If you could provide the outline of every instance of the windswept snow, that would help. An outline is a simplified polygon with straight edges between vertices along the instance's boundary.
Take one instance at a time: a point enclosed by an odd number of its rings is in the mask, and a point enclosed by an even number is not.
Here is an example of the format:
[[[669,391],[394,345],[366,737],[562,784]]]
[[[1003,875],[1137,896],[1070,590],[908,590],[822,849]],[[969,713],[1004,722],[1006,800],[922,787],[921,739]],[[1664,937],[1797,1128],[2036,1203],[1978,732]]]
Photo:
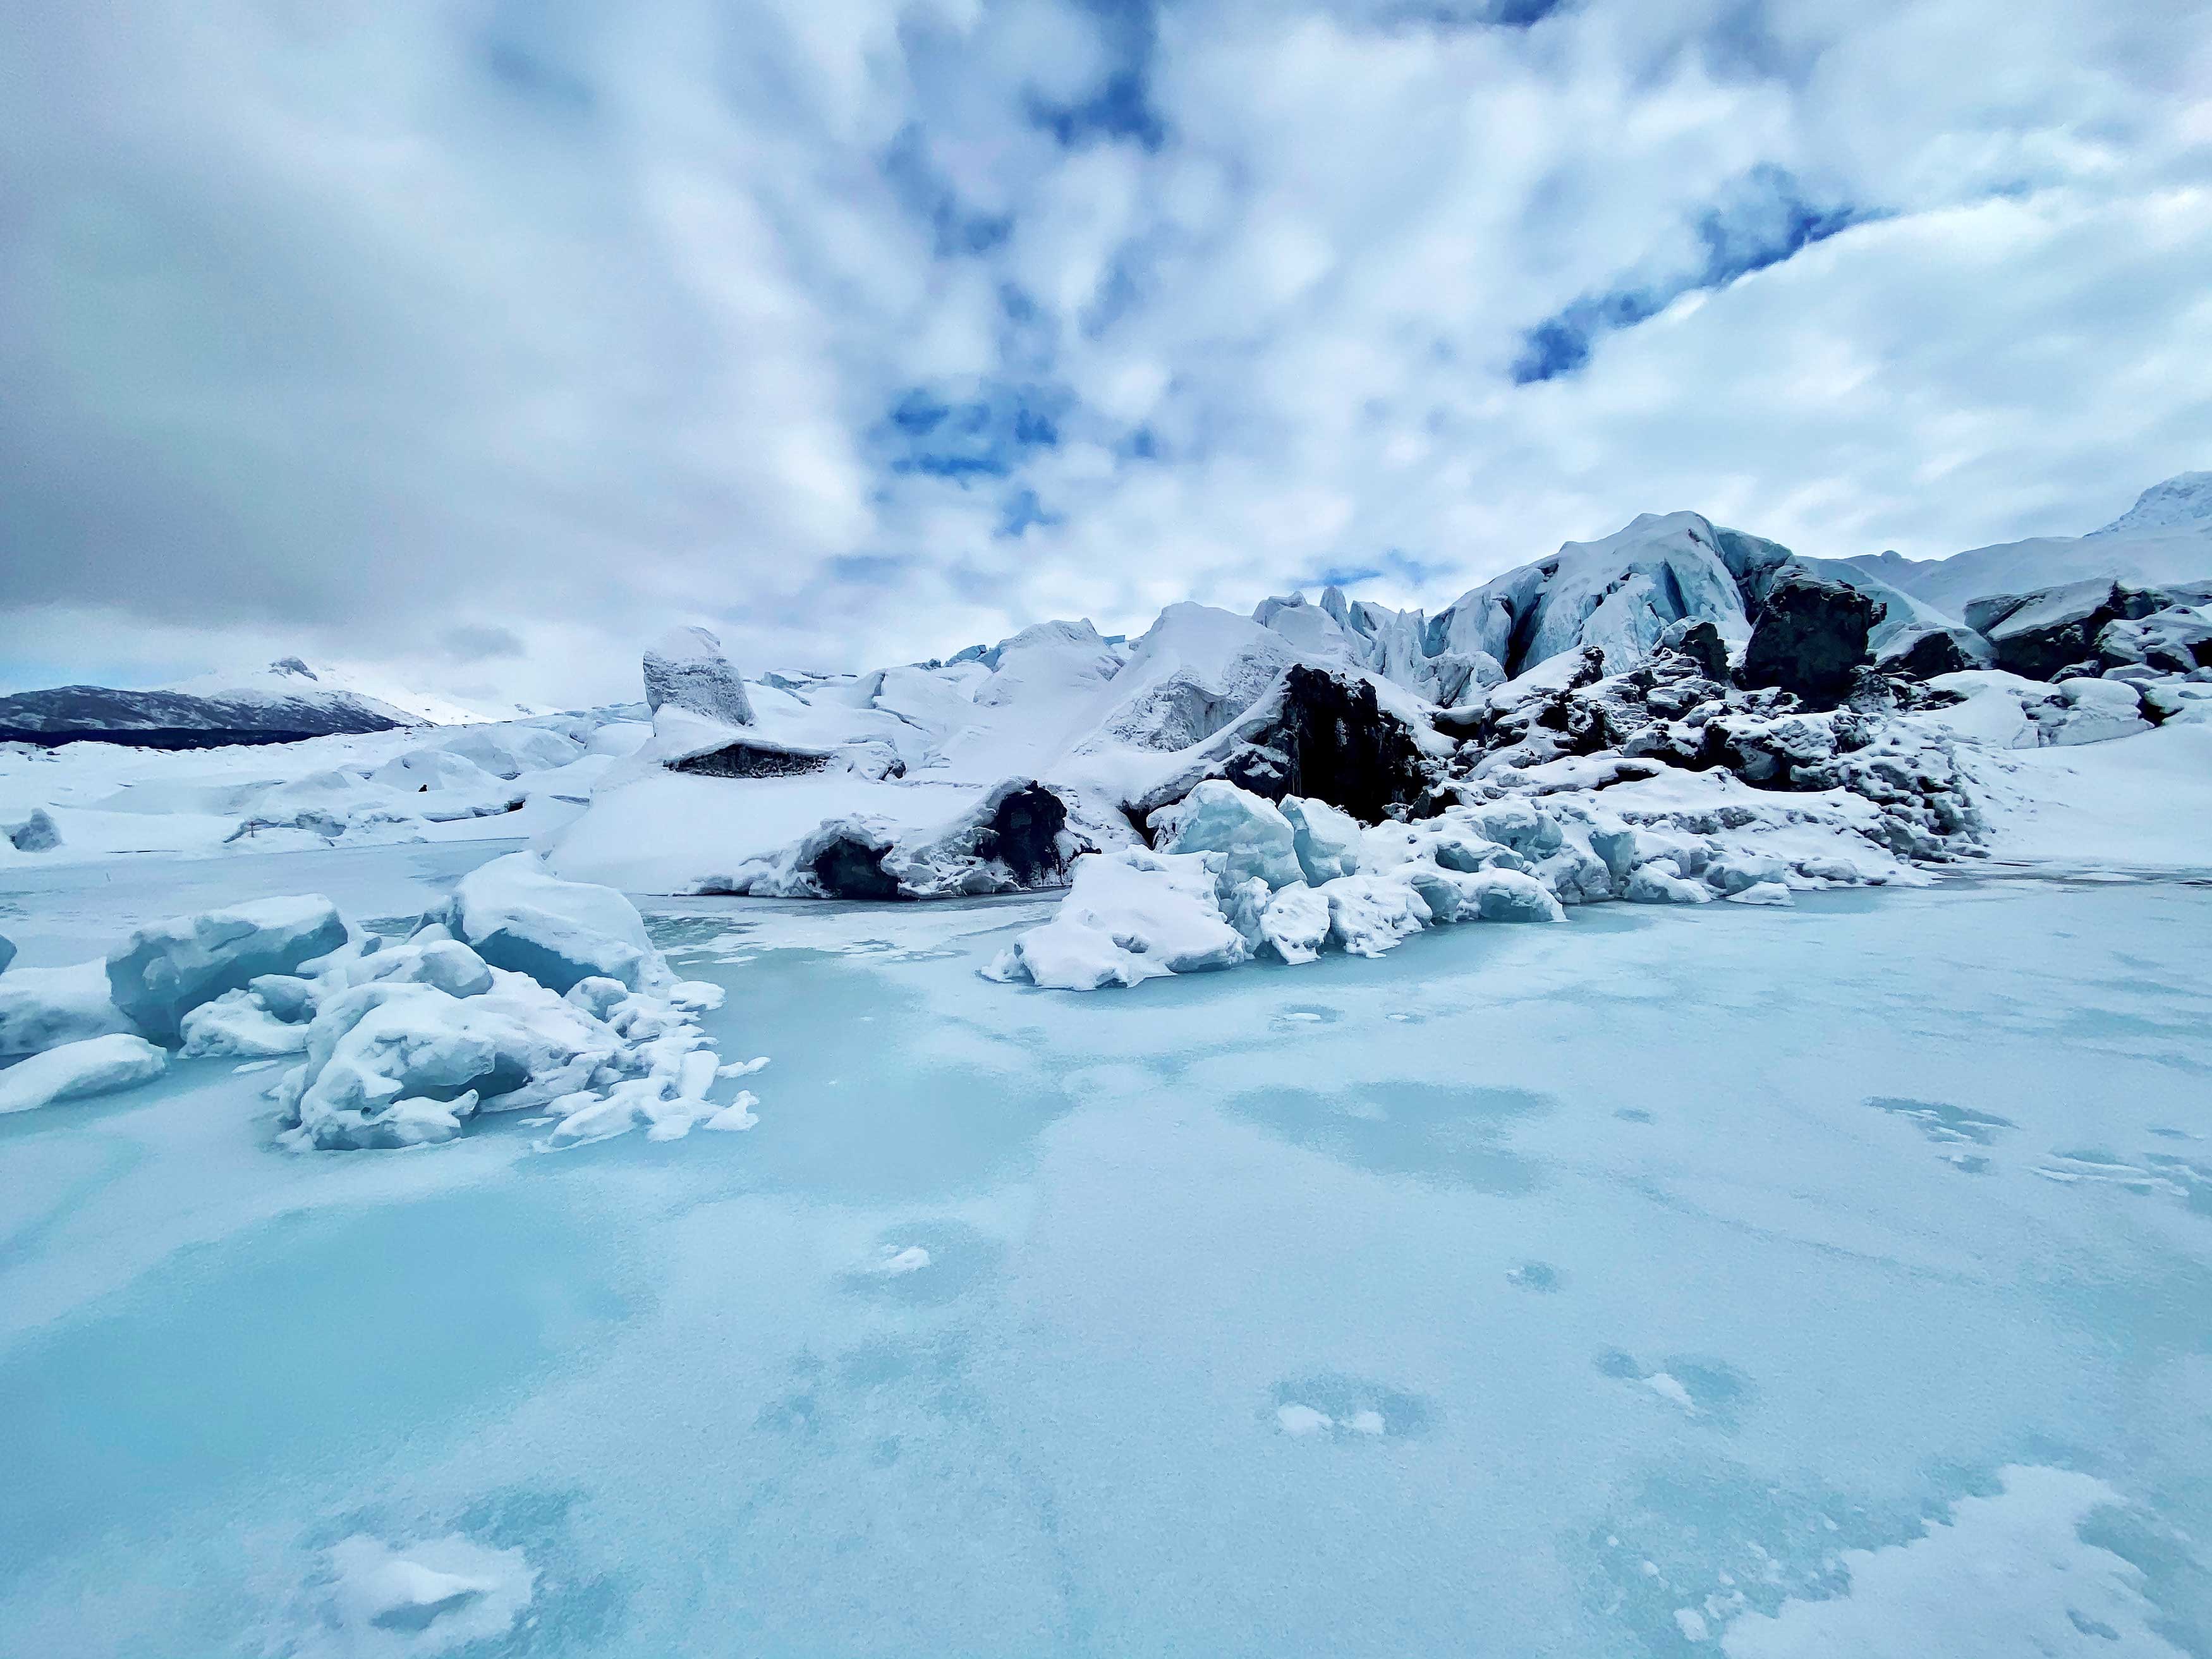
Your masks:
[[[162,1049],[137,1036],[117,1034],[63,1043],[0,1071],[0,1115],[31,1110],[58,1102],[123,1090],[160,1075],[167,1060]]]

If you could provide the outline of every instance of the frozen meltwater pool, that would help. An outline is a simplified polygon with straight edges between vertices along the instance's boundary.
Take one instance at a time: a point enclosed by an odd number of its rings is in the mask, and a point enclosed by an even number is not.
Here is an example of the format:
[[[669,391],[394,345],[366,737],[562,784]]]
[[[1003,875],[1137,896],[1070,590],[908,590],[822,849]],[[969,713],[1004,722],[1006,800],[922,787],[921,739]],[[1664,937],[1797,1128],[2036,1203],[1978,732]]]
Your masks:
[[[754,1130],[535,1152],[532,1128],[496,1118],[444,1148],[299,1156],[274,1147],[263,1075],[185,1061],[147,1090],[0,1120],[0,1652],[12,1656],[896,1654],[2206,1655],[2212,1635],[2212,888],[1994,881],[1925,891],[1802,897],[1794,911],[1598,907],[1554,927],[1480,927],[1424,935],[1385,958],[1176,979],[1091,997],[1005,988],[975,974],[1040,905],[855,908],[688,902],[656,921],[679,970],[730,988],[711,1024],[729,1059],[769,1054]],[[193,866],[187,900],[150,881],[0,894],[30,962],[94,954],[127,921],[257,891],[331,890],[357,915],[405,915],[484,850],[386,848],[332,876],[276,859]]]

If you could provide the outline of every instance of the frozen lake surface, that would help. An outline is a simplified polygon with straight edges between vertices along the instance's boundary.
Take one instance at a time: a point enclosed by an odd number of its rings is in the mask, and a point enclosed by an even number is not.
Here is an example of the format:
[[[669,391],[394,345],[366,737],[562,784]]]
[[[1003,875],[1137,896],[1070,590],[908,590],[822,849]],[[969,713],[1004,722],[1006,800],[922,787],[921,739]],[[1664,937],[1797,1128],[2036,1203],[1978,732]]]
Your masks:
[[[1089,997],[999,986],[975,972],[1049,901],[879,908],[684,900],[653,921],[678,970],[729,988],[709,1024],[728,1059],[769,1054],[754,1130],[538,1152],[532,1127],[495,1116],[445,1147],[302,1156],[274,1146],[266,1074],[185,1060],[144,1090],[0,1120],[0,1653],[60,1655],[787,1654],[2206,1655],[2212,1642],[2212,886],[1993,879],[1925,890],[1800,896],[1795,910],[1596,905],[1556,926],[1431,933],[1385,957],[1181,978]],[[482,844],[63,869],[0,891],[0,923],[33,965],[83,959],[137,921],[259,893],[325,890],[358,918],[408,918],[499,845]],[[419,1617],[370,1616],[380,1573],[432,1584]]]

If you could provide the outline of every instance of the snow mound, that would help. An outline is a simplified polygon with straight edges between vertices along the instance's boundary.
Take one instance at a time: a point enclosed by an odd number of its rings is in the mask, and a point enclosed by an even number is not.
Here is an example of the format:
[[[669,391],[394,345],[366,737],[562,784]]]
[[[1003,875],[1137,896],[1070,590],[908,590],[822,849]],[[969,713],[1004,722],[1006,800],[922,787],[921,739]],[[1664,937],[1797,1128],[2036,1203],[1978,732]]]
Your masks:
[[[343,1636],[348,1653],[408,1659],[495,1641],[512,1632],[533,1598],[536,1579],[522,1549],[492,1549],[458,1534],[397,1548],[362,1534],[348,1537],[330,1548],[326,1559],[329,1577],[328,1621]]]
[[[59,1101],[116,1091],[153,1079],[165,1069],[167,1057],[162,1049],[135,1036],[112,1034],[62,1044],[21,1061],[0,1073],[0,1115],[33,1109]]]
[[[175,1042],[185,1013],[262,975],[289,974],[305,963],[337,949],[346,939],[346,929],[333,903],[319,895],[271,900],[171,920],[140,929],[106,961],[106,974],[114,1005],[142,1031],[158,1041]]]

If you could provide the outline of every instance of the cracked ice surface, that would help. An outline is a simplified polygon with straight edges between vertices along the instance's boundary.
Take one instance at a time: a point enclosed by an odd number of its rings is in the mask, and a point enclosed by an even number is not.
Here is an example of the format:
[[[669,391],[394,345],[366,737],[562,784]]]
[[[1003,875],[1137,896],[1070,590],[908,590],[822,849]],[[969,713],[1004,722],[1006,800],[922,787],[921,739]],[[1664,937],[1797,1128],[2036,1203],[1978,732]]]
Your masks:
[[[750,1133],[532,1152],[532,1128],[497,1121],[440,1148],[302,1158],[277,1151],[263,1077],[181,1056],[140,1090],[0,1119],[0,1654],[872,1653],[2081,1654],[2121,1659],[2208,1652],[2205,1354],[2212,1350],[2211,887],[1997,878],[1911,891],[1801,893],[1796,908],[1586,907],[1554,927],[1430,932],[1382,957],[1248,967],[1091,998],[993,985],[975,970],[1049,912],[1049,900],[872,908],[697,900],[648,919],[676,973],[727,989],[698,1019],[732,1063],[770,1052]],[[173,878],[7,892],[30,967],[75,961],[142,921],[277,890],[329,891],[351,915],[414,917],[485,848],[228,860]]]

